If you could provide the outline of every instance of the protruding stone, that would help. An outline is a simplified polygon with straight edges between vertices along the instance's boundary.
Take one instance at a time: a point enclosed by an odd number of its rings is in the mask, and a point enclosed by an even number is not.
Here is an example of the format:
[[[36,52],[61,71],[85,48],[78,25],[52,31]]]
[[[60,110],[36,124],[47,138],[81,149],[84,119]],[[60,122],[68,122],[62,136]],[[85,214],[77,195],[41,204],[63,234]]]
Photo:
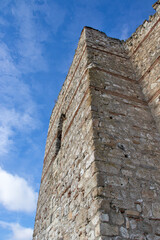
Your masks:
[[[121,227],[120,230],[122,237],[129,239],[127,238],[129,238],[129,234],[127,229],[123,227]]]
[[[133,218],[130,222],[130,225],[132,230],[136,228],[137,227],[137,223]]]
[[[129,229],[130,227],[130,223],[128,218],[126,218],[126,228]]]
[[[142,210],[141,206],[142,205],[138,204],[136,206],[138,212],[141,212]]]
[[[138,217],[140,213],[138,211],[132,210],[126,210],[127,217],[128,216]]]
[[[93,225],[97,225],[99,220],[100,220],[100,218],[98,214],[96,215],[95,215],[91,222],[92,222]]]
[[[104,213],[101,213],[100,216],[100,220],[103,222],[108,222],[109,220],[109,215]]]

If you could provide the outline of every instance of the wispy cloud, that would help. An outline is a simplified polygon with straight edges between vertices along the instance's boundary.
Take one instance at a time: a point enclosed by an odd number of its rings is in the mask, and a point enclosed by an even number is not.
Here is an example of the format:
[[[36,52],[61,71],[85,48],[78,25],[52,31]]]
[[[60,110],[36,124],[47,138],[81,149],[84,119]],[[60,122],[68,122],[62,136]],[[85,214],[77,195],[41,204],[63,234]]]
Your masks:
[[[14,61],[9,49],[5,43],[0,42],[0,86],[1,84],[0,93],[0,135],[1,139],[0,146],[0,155],[8,153],[13,142],[12,138],[17,131],[22,132],[35,129],[38,125],[38,121],[35,117],[36,110],[36,103],[33,101],[31,91],[29,85],[23,82],[21,78],[21,74]]]
[[[19,76],[20,74],[19,70],[18,69],[15,64],[10,52],[9,48],[8,48],[7,44],[1,41],[0,42],[0,75],[3,76],[7,76],[5,75],[12,76]]]
[[[47,69],[47,65],[45,59],[43,55],[43,43],[46,39],[46,32],[44,28],[42,32],[42,27],[40,24],[36,23],[37,18],[32,5],[30,1],[29,2],[23,1],[17,1],[16,0],[15,5],[12,9],[12,14],[14,17],[15,23],[15,27],[18,34],[18,38],[16,42],[15,46],[19,55],[19,57],[18,66],[23,73],[33,72],[38,71],[46,71]]]
[[[0,202],[7,210],[16,211],[20,211],[28,213],[32,212],[35,210],[37,201],[37,197],[38,195],[27,182],[25,179],[20,177],[16,175],[13,175],[0,168]]]
[[[7,240],[30,240],[32,239],[33,229],[29,228],[26,228],[22,226],[18,223],[10,223],[2,221],[0,221],[0,225],[1,227],[9,229],[12,233],[9,235]]]
[[[0,155],[8,153],[12,148],[13,144],[16,144],[13,138],[18,133],[23,133],[34,129],[38,127],[40,122],[39,118],[37,117],[38,105],[34,99],[32,86],[30,82],[30,74],[39,72],[48,71],[47,61],[44,52],[45,43],[49,40],[50,34],[47,27],[51,28],[53,33],[56,34],[56,33],[63,22],[65,17],[65,10],[56,3],[49,0],[40,1],[24,0],[25,1],[18,0],[14,1],[7,0],[0,3],[1,10],[0,24],[12,29],[13,33],[13,40],[11,45],[7,37],[2,37],[0,41],[0,105],[1,109],[0,114],[3,113],[0,117],[0,136],[2,140],[0,144]],[[3,30],[0,34],[0,36],[4,34]],[[12,22],[8,21],[8,16]],[[43,15],[43,21],[41,20]]]
[[[124,24],[122,28],[120,39],[125,40],[129,37],[129,26],[126,24]]]
[[[50,32],[56,34],[59,28],[64,21],[65,15],[65,11],[62,6],[60,6],[56,3],[52,1],[48,1],[46,0],[41,2],[41,4],[37,1],[21,1],[17,0],[19,1],[15,1],[15,5],[12,9],[12,14],[14,18],[15,24],[15,28],[18,34],[18,38],[15,44],[15,48],[16,48],[19,55],[18,68],[24,73],[40,71],[47,71],[48,67],[44,53],[44,46],[45,42],[49,40],[50,36]],[[42,16],[43,18],[43,25],[42,22]],[[51,31],[48,30],[49,27]]]
[[[1,138],[0,145],[0,156],[6,154],[12,149],[13,145],[13,139],[15,135],[16,134],[20,132],[24,133],[28,133],[28,131],[30,131],[36,128],[36,123],[32,116],[27,112],[19,112],[15,110],[17,109],[11,108],[12,109],[1,107],[0,108],[0,134]]]
[[[0,155],[2,156],[8,153],[9,152],[11,147],[13,143],[13,139],[12,141],[11,136],[13,135],[13,131],[9,128],[1,126],[0,127],[0,135],[1,139],[0,146]]]
[[[39,3],[35,1],[33,5],[32,4],[34,11],[38,12],[42,15],[44,20],[47,24],[47,25],[51,27],[51,29],[50,29],[52,33],[56,34],[59,29],[64,22],[66,14],[66,11],[62,5],[60,5],[54,1],[50,0],[45,0],[40,3],[42,4],[37,4]]]

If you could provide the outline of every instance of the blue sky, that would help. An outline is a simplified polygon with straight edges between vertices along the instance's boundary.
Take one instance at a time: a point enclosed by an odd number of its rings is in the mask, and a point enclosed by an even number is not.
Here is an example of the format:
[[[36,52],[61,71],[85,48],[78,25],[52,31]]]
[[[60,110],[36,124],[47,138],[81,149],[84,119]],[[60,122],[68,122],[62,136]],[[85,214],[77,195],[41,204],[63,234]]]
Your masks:
[[[144,20],[154,13],[152,5],[156,0],[66,0],[1,0],[0,3],[0,239],[5,240],[32,240],[32,231],[34,224],[36,205],[40,183],[47,132],[50,116],[59,92],[67,74],[67,72],[72,61],[81,31],[84,26],[89,26],[103,31],[109,36],[122,39],[127,39]]]

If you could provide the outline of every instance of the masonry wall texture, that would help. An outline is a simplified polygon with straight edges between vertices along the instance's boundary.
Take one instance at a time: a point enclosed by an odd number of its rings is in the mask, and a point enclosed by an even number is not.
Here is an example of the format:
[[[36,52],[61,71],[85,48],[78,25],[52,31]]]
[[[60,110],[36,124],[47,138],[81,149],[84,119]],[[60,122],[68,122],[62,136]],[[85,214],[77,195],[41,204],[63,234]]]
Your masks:
[[[122,240],[126,239],[139,240],[160,240],[160,110],[160,0],[153,5],[157,13],[148,20],[144,22],[126,42],[108,37],[103,33],[88,27],[83,29],[73,61],[51,116],[45,152],[44,162],[36,216],[33,240]]]

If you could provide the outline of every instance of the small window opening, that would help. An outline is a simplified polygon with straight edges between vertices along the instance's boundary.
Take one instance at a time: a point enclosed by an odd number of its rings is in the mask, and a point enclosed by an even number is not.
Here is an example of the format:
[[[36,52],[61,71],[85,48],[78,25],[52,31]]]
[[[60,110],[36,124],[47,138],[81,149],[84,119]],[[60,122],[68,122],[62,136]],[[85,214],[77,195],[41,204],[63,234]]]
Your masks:
[[[61,147],[62,133],[63,123],[65,119],[65,114],[61,114],[61,115],[58,126],[57,138],[56,145],[56,151],[55,155],[57,155]]]

